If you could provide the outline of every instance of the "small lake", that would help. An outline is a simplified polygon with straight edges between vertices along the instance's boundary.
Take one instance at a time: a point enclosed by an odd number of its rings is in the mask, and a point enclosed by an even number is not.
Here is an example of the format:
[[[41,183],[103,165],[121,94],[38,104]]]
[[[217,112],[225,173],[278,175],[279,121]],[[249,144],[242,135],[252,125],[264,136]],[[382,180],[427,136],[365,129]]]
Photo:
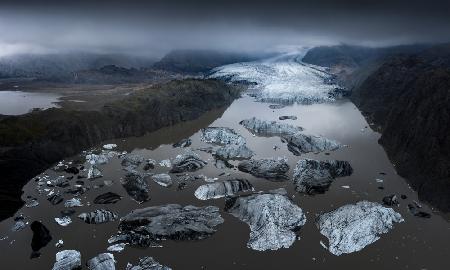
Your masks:
[[[52,93],[31,92],[17,91],[0,91],[0,114],[7,115],[19,115],[27,113],[31,110],[35,108],[43,109],[47,109],[53,107],[59,107],[55,102],[59,102],[60,95]]]

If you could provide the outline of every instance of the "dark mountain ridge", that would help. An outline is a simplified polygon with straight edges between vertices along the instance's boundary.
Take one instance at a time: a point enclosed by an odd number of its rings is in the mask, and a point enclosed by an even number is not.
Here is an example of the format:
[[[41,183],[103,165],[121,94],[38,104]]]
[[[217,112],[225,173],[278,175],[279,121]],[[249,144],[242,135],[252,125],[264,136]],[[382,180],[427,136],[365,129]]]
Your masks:
[[[414,48],[407,51],[384,49],[386,51],[402,53],[396,54],[377,53],[381,56],[364,60],[365,62],[355,69],[354,64],[358,61],[338,60],[343,58],[339,49],[329,50],[321,60],[317,53],[315,62],[325,64],[332,69],[339,65],[351,64],[352,71],[342,78],[353,88],[351,99],[367,118],[369,123],[373,123],[382,134],[379,141],[396,167],[398,173],[407,179],[418,192],[420,199],[428,202],[445,212],[450,212],[450,136],[450,70],[450,44],[443,44],[437,46],[421,48]],[[354,83],[354,78],[364,71],[367,76],[357,84]],[[353,56],[350,52],[346,55],[352,59],[358,59],[359,55]],[[332,51],[340,53],[333,57]],[[306,60],[313,58],[309,56]]]

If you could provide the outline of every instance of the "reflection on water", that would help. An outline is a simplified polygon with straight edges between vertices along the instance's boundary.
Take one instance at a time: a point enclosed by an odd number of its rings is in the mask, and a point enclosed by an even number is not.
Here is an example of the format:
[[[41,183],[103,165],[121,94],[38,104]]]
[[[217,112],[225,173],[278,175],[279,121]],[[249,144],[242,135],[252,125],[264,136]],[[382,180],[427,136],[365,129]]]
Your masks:
[[[17,91],[0,91],[0,114],[7,115],[18,115],[27,113],[31,110],[35,108],[46,109],[53,107],[59,107],[55,104],[59,99],[59,95],[52,93],[29,92]]]
[[[223,114],[220,110],[206,115],[200,119],[160,130],[143,137],[112,141],[118,145],[118,150],[127,150],[158,161],[169,158],[173,159],[182,149],[174,148],[170,145],[182,138],[191,137],[193,150],[209,145],[200,141],[198,129],[207,125],[231,127],[246,138],[248,147],[256,152],[255,158],[276,157],[286,157],[291,168],[287,175],[292,176],[294,165],[301,158],[349,160],[355,172],[350,176],[336,179],[325,194],[310,196],[297,193],[291,181],[272,182],[232,169],[219,170],[214,167],[211,155],[200,151],[195,151],[209,164],[192,175],[204,174],[209,177],[217,177],[221,180],[238,177],[248,179],[258,192],[284,187],[294,202],[304,210],[308,221],[300,231],[301,239],[296,241],[290,248],[259,253],[246,247],[250,231],[247,225],[221,210],[221,214],[225,221],[211,238],[199,241],[163,241],[163,248],[151,248],[143,249],[128,247],[121,253],[115,254],[118,269],[124,269],[128,262],[136,262],[139,257],[152,256],[161,263],[176,269],[374,269],[443,269],[449,253],[450,226],[442,217],[434,213],[430,219],[423,219],[412,216],[407,209],[407,203],[417,199],[417,195],[396,172],[382,148],[377,142],[379,134],[366,127],[366,121],[351,102],[345,101],[332,104],[294,105],[277,110],[268,109],[268,104],[254,102],[251,98],[245,97],[235,101]],[[60,250],[53,245],[60,239],[64,239],[64,249],[75,249],[81,251],[83,264],[89,259],[105,251],[108,246],[107,239],[117,231],[118,221],[99,225],[86,224],[76,217],[80,213],[103,207],[91,203],[96,196],[109,191],[114,192],[124,197],[120,202],[105,207],[123,216],[133,209],[170,203],[189,204],[198,206],[215,205],[223,209],[224,199],[202,201],[195,199],[194,190],[205,181],[199,179],[180,191],[176,187],[164,188],[149,180],[151,200],[139,205],[129,197],[121,185],[119,180],[125,174],[119,160],[114,158],[110,163],[101,166],[104,177],[92,181],[83,179],[91,187],[106,180],[114,181],[112,186],[93,189],[80,197],[85,206],[74,209],[78,212],[72,217],[73,223],[66,227],[59,226],[54,220],[64,208],[63,203],[53,207],[42,195],[37,194],[34,181],[25,185],[23,199],[30,195],[39,199],[40,205],[36,208],[23,208],[18,212],[24,214],[29,221],[40,220],[50,229],[53,239],[43,250],[40,258],[30,260],[32,232],[28,227],[19,232],[11,232],[13,218],[0,222],[0,237],[9,236],[0,242],[2,267],[6,269],[50,269],[55,260],[55,254]],[[334,209],[340,206],[362,200],[381,202],[383,197],[394,193],[407,195],[407,199],[400,201],[400,206],[395,208],[405,219],[405,223],[395,224],[394,229],[381,236],[380,240],[355,253],[339,256],[332,255],[319,244],[322,239],[326,244],[326,239],[320,234],[315,224],[317,215]],[[277,120],[280,115],[295,115],[299,119],[284,121],[304,127],[306,133],[319,135],[336,140],[348,146],[328,153],[306,154],[299,157],[292,155],[278,137],[255,137],[239,124],[241,120],[255,116],[264,120]],[[168,172],[168,168],[158,166],[151,172],[156,173]],[[432,212],[425,204],[421,210]],[[230,173],[229,177],[221,175],[223,171]],[[383,183],[376,182],[376,178],[383,178]],[[60,175],[48,170],[49,174]],[[65,199],[72,198],[65,193]]]

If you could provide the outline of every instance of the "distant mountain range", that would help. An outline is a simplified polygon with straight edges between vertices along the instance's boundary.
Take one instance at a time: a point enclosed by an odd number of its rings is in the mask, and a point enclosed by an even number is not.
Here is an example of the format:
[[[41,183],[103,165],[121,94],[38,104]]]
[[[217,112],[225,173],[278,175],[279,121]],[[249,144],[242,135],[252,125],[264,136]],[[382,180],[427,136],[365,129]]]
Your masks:
[[[159,60],[151,58],[140,57],[121,54],[89,54],[85,53],[59,54],[26,54],[4,57],[0,58],[0,79],[11,78],[32,78],[38,80],[67,83],[127,83],[152,81],[156,78],[176,73],[181,74],[200,75],[216,67],[227,64],[257,59],[260,55],[245,54],[204,50],[177,50],[169,53]]]

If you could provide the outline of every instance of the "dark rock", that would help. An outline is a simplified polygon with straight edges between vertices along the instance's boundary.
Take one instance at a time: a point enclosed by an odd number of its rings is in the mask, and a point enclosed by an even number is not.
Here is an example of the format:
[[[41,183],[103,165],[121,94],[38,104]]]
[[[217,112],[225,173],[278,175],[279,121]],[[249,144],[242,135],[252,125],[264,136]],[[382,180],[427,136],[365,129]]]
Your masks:
[[[173,144],[172,146],[175,148],[179,147],[183,148],[185,147],[189,147],[192,143],[191,139],[187,138],[188,139],[182,139],[182,140],[178,142]]]
[[[135,200],[140,203],[150,200],[150,194],[149,196],[150,189],[145,176],[137,172],[128,172],[122,180],[121,178],[121,183],[124,188],[127,192],[129,196],[130,196]]]
[[[195,196],[199,199],[202,200],[215,199],[224,197],[228,196],[232,196],[238,193],[243,192],[254,191],[252,184],[248,180],[244,179],[234,179],[232,180],[227,180],[220,182],[216,182],[199,186],[195,192]]]
[[[204,167],[207,163],[207,162],[202,160],[199,155],[191,151],[188,151],[184,153],[176,156],[176,157],[173,161],[172,165],[172,169],[169,171],[172,173],[190,172],[198,170]]]
[[[54,194],[47,198],[47,199],[52,205],[56,205],[60,203],[64,200],[62,196],[58,194]]]
[[[335,178],[340,177],[348,176],[352,174],[353,170],[351,166],[347,161],[331,160],[320,161],[309,159],[300,159],[298,162],[294,170],[293,181],[297,191],[309,194],[325,193]]]
[[[285,189],[280,189],[269,193],[249,195],[245,196],[235,197],[227,199],[225,210],[234,216],[245,222],[249,225],[251,231],[249,240],[247,246],[252,249],[260,251],[269,250],[276,250],[282,248],[288,248],[293,244],[297,237],[295,232],[306,223],[306,218],[301,208],[296,205],[287,197]]]
[[[117,220],[119,216],[115,213],[108,210],[103,209],[99,209],[92,212],[87,213],[83,213],[78,216],[81,219],[85,222],[89,224],[99,224]]]
[[[145,164],[143,169],[146,171],[152,169],[154,169],[156,164],[156,161],[152,159],[148,159],[146,162],[146,164]]]
[[[297,116],[296,116],[290,115],[292,116],[281,116],[280,115],[279,120],[289,120],[287,119],[293,120],[297,120]]]
[[[408,208],[410,212],[410,213],[417,217],[426,218],[431,218],[431,214],[428,213],[423,211],[418,210],[418,209],[419,208],[412,204],[408,204]]]
[[[285,105],[279,104],[273,104],[269,105],[269,108],[272,109],[281,109],[285,107]]]
[[[77,174],[79,173],[79,169],[77,167],[73,166],[71,167],[69,167],[64,170],[65,172],[73,174]]]
[[[46,246],[52,239],[52,238],[49,231],[42,223],[38,221],[35,221],[31,223],[30,227],[33,233],[32,241],[31,244],[32,250],[35,254],[36,253],[42,248]]]
[[[216,227],[224,222],[217,207],[213,206],[200,207],[190,206],[183,207],[177,204],[167,204],[169,205],[155,206],[135,210],[130,213],[121,219],[119,227],[120,233],[117,239],[126,239],[130,244],[134,245],[147,246],[165,239],[182,240],[198,240],[206,238],[216,232]]]
[[[401,199],[405,200],[406,198],[407,200],[407,196],[403,194],[401,195]]]
[[[279,158],[277,159],[269,159],[249,160],[241,161],[238,165],[238,170],[249,173],[257,177],[276,180],[284,180],[288,178],[286,174],[289,170],[289,166],[286,159]]]
[[[398,206],[399,204],[397,196],[394,193],[393,195],[385,196],[382,200],[384,204],[388,206],[392,206],[396,205]]]
[[[72,209],[65,209],[67,210],[63,210],[60,212],[63,217],[70,216],[71,216],[76,213],[76,211]]]
[[[97,196],[94,200],[93,202],[96,204],[114,204],[121,200],[122,198],[121,196],[115,193],[111,192],[108,192]]]

